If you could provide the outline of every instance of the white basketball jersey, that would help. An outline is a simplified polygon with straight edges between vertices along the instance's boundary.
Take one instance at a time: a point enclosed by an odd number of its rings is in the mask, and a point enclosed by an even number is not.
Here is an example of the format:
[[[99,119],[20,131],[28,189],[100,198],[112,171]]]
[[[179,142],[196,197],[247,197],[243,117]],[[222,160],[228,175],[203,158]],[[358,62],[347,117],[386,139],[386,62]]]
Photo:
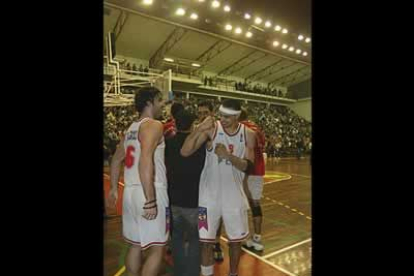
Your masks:
[[[246,133],[245,126],[239,123],[236,132],[231,135],[225,132],[220,122],[217,120],[216,125],[215,134],[213,135],[212,148],[206,150],[206,156],[204,168],[202,172],[200,180],[199,201],[199,206],[212,206],[226,210],[232,210],[242,208],[248,209],[248,201],[243,189],[243,180],[246,174],[234,167],[229,161],[224,160],[219,160],[218,156],[213,152],[218,142],[225,145],[228,151],[240,158],[244,158],[246,147]]]
[[[132,123],[125,135],[124,145],[125,153],[124,182],[125,181],[125,186],[137,184],[142,184],[140,179],[138,166],[139,164],[141,153],[141,144],[138,138],[139,131],[141,124],[147,121],[151,118],[144,118],[137,122]],[[155,187],[163,188],[167,188],[166,169],[164,161],[164,156],[165,146],[164,137],[162,142],[157,145],[154,155],[154,166],[155,174],[154,183]]]

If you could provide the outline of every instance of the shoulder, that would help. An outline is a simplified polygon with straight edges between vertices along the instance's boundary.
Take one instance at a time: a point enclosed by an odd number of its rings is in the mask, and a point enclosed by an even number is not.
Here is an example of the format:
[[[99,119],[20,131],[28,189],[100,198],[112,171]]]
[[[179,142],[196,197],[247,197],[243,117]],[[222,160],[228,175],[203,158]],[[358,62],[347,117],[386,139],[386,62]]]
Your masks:
[[[251,136],[255,136],[255,131],[248,127],[245,127],[246,135],[249,136],[250,135]]]
[[[142,127],[149,128],[156,130],[163,130],[163,126],[162,122],[153,119],[149,119],[142,123]]]
[[[142,123],[141,128],[142,131],[146,133],[151,133],[155,135],[163,135],[163,125],[160,121],[152,119],[149,119]]]
[[[256,135],[255,131],[251,130],[251,129],[247,127],[245,128],[246,136],[246,140],[247,144],[251,146],[255,144],[256,140]]]

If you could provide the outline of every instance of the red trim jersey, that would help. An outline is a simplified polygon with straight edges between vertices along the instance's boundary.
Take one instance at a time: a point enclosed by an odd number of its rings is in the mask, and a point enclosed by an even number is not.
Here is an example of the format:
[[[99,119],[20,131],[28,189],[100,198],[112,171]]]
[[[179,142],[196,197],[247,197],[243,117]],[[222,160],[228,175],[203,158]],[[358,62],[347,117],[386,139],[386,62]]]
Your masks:
[[[175,121],[174,119],[170,119],[165,123],[163,124],[163,128],[164,138],[167,139],[174,137],[177,131],[176,128]]]
[[[265,136],[263,132],[258,125],[251,121],[248,120],[240,122],[255,132],[256,136],[256,145],[254,149],[255,155],[255,162],[254,169],[251,175],[256,175],[261,176],[265,175],[265,163],[263,155],[264,150],[265,146]]]

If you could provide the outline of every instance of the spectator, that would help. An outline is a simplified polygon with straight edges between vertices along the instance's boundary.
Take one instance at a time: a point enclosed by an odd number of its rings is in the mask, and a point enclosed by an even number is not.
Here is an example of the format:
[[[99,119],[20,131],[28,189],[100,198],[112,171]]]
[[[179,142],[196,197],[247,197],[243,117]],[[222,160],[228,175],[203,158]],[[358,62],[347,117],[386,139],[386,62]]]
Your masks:
[[[170,199],[172,218],[172,235],[171,239],[174,264],[174,275],[181,276],[192,276],[200,274],[200,254],[198,224],[198,206],[199,186],[200,178],[204,165],[206,153],[205,146],[200,147],[195,153],[188,157],[184,157],[179,153],[187,137],[190,133],[196,117],[195,115],[186,110],[182,110],[175,115],[177,128],[177,132],[176,136],[166,141],[165,159],[167,170],[167,177],[170,190]],[[185,239],[188,244],[188,250],[185,250]]]
[[[139,66],[139,69],[136,70],[139,71],[138,75],[141,76],[143,76],[143,70],[144,72],[143,67],[141,63]]]
[[[303,140],[300,136],[299,138],[298,136],[296,144],[297,152],[297,158],[298,160],[302,158],[302,154],[304,149],[304,145]]]

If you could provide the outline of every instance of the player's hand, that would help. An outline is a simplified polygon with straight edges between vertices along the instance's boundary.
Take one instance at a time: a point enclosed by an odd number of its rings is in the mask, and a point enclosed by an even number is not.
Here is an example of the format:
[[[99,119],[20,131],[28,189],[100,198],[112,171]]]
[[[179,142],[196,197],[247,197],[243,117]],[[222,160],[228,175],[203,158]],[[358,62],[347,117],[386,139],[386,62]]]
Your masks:
[[[230,154],[227,150],[226,146],[220,143],[217,143],[215,149],[215,153],[219,158],[224,159],[228,159],[230,155]]]
[[[157,216],[157,204],[155,203],[151,203],[153,204],[144,205],[144,212],[143,217],[148,220],[154,220]]]
[[[199,124],[197,128],[200,131],[206,131],[211,129],[214,128],[214,118],[212,116],[208,116],[204,121]]]
[[[108,198],[106,200],[106,206],[110,208],[112,208],[116,207],[116,203],[118,198],[118,190],[117,188],[115,189],[111,189],[109,193]]]

